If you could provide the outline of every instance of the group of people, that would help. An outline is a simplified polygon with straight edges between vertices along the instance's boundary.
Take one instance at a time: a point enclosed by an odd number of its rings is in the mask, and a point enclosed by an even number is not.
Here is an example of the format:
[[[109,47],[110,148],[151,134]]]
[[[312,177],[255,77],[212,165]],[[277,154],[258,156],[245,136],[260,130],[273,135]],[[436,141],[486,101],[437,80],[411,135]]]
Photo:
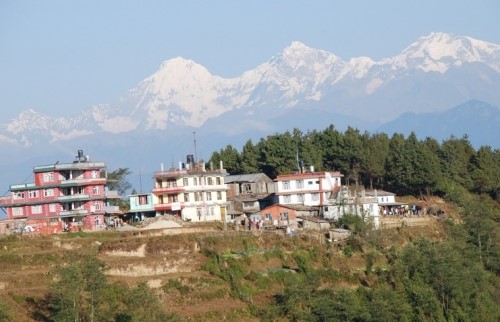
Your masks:
[[[389,216],[387,215],[394,216],[409,217],[410,215],[415,216],[420,216],[422,212],[421,210],[422,210],[418,205],[414,204],[413,205],[387,206],[381,206],[380,209],[382,215],[385,216]]]

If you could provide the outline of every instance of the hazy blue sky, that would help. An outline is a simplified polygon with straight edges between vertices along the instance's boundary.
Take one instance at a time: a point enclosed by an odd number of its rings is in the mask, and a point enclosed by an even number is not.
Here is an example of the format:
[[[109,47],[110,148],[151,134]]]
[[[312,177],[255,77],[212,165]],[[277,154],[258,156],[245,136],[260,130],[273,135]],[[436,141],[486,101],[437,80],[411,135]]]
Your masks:
[[[63,116],[72,115],[91,105],[114,101],[156,70],[163,61],[179,56],[193,60],[207,68],[211,73],[226,77],[234,77],[265,62],[296,40],[300,41],[311,47],[330,51],[343,59],[367,55],[376,60],[397,54],[421,36],[437,31],[469,36],[494,43],[500,44],[500,0],[383,0],[305,1],[283,0],[223,0],[177,1],[75,0],[47,1],[0,0],[0,123],[4,123],[26,109],[31,108],[51,116]]]

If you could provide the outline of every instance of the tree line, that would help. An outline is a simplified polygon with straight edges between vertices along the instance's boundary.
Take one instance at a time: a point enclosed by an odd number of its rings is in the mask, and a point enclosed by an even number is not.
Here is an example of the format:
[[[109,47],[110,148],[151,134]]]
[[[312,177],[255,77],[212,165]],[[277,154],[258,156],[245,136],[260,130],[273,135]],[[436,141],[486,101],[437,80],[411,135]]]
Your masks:
[[[279,134],[270,135],[255,144],[249,139],[239,151],[231,145],[212,153],[209,163],[216,164],[223,160],[225,169],[231,174],[241,174],[261,172],[273,179],[280,174],[299,172],[299,160],[308,167],[313,166],[316,171],[328,171],[337,170],[343,173],[347,184],[361,184],[370,188],[384,189],[400,194],[409,194],[419,196],[426,194],[440,193],[439,187],[443,179],[448,179],[459,184],[471,192],[478,194],[486,194],[495,200],[499,201],[500,175],[500,154],[498,149],[493,149],[489,146],[482,146],[476,150],[471,144],[467,136],[460,138],[452,136],[441,143],[430,137],[420,141],[413,132],[406,137],[396,132],[391,138],[386,133],[375,133],[363,132],[351,127],[342,133],[332,125],[321,131],[315,130],[304,133],[297,129]]]

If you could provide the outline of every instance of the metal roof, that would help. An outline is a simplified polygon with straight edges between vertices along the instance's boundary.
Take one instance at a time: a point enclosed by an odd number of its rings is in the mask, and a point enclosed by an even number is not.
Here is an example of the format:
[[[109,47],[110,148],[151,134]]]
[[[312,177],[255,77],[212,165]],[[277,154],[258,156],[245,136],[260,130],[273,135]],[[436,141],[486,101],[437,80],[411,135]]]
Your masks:
[[[264,176],[266,175],[262,173],[255,173],[253,174],[231,175],[225,176],[224,179],[224,183],[228,183],[243,182],[255,182],[257,181]]]

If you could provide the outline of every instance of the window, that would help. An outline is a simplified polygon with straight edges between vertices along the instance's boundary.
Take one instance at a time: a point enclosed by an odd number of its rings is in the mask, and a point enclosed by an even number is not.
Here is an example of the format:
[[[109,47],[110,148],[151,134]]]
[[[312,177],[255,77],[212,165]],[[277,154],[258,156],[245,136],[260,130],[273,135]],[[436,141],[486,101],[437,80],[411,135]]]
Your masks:
[[[312,185],[313,183],[313,181],[308,181],[308,185]]]
[[[142,195],[138,197],[138,204],[141,205],[146,205],[148,202],[147,197],[146,195]]]
[[[99,172],[96,170],[92,170],[91,173],[91,178],[95,179],[98,178],[99,178]]]
[[[198,184],[198,178],[193,178],[193,185],[197,186]]]
[[[290,182],[288,181],[282,181],[282,187],[285,191],[286,190],[290,189]]]
[[[210,209],[210,214],[211,216],[215,216],[215,207],[211,206],[213,207],[208,208]]]
[[[222,200],[222,192],[218,191],[217,194],[217,200]]]
[[[217,185],[221,185],[221,178],[220,177],[216,177],[216,183]]]
[[[31,205],[31,210],[32,214],[41,214],[42,212],[42,206],[40,205],[33,205],[32,207]]]
[[[291,196],[289,195],[285,195],[284,198],[284,203],[290,203],[291,201]]]
[[[270,213],[266,213],[268,214],[265,214],[265,219],[267,220],[271,220],[272,218]]]
[[[211,192],[206,192],[206,199],[207,201],[211,201],[212,200],[212,196]]]
[[[50,188],[52,189],[44,189],[44,195],[45,197],[54,196],[54,189]]]
[[[318,201],[319,199],[319,193],[312,193],[311,196],[312,201]]]
[[[79,170],[76,170],[72,172],[72,175],[73,179],[83,179],[83,172]]]
[[[247,201],[243,202],[243,207],[246,208],[250,208],[254,207],[255,203],[252,201]]]
[[[200,220],[201,220],[202,212],[202,208],[198,207],[196,210],[197,215],[199,219]]]
[[[286,219],[288,219],[288,212],[284,212],[283,214],[283,218]]]
[[[207,185],[213,185],[213,178],[212,177],[208,177],[207,180]]]
[[[297,180],[296,183],[296,188],[298,189],[302,189],[303,187],[303,180]]]
[[[102,208],[102,203],[97,201],[94,203],[95,210],[101,210]]]
[[[94,186],[93,189],[93,194],[95,195],[99,195],[100,193],[100,187],[98,186]]]
[[[201,192],[195,192],[195,201],[201,201],[202,199],[202,197]]]
[[[169,195],[168,198],[168,202],[171,203],[178,202],[178,195]]]
[[[46,172],[48,173],[43,173],[43,181],[45,182],[49,182],[53,181],[53,173],[51,172]]]
[[[13,216],[23,216],[24,213],[23,208],[24,207],[14,207],[13,206],[12,211]]]
[[[183,178],[183,186],[189,186],[189,179],[187,178]]]
[[[39,195],[38,190],[31,190],[29,191],[28,192],[28,197],[31,198],[37,198]]]
[[[303,203],[304,201],[304,195],[302,194],[298,194],[297,197],[297,199],[299,203]]]
[[[23,199],[24,197],[24,192],[16,192],[15,194],[14,192],[13,198],[16,199]]]
[[[49,205],[49,212],[53,213],[56,212],[56,204],[52,203],[50,204]]]
[[[184,202],[189,202],[189,193],[184,193]]]

